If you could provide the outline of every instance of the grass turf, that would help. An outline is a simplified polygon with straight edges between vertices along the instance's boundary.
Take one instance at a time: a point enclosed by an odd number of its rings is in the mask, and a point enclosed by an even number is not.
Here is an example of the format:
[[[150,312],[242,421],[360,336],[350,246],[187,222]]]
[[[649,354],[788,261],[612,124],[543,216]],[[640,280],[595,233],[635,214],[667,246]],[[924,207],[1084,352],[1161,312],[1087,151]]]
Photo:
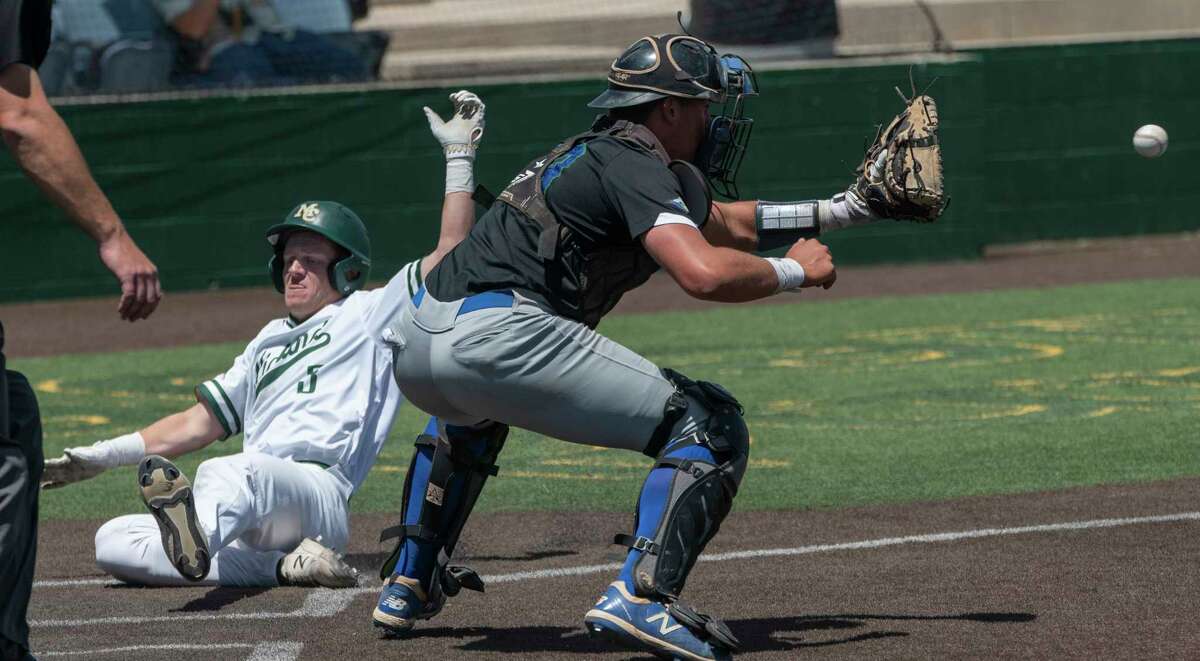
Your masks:
[[[730,307],[714,311],[615,317],[600,329],[663,366],[725,385],[744,402],[752,435],[752,459],[737,505],[739,509],[832,507],[1050,489],[1089,484],[1145,481],[1200,474],[1200,446],[1194,430],[1200,394],[1200,280],[1170,280],[1019,291],[832,302],[828,304]],[[11,361],[36,384],[43,412],[46,455],[129,431],[192,404],[192,385],[225,369],[244,345],[222,344],[163,350]],[[501,470],[479,502],[479,510],[630,510],[650,460],[638,454],[584,447],[514,430],[501,457]],[[68,488],[43,492],[43,518],[95,518],[142,511],[131,467]],[[353,500],[354,511],[396,511],[414,438],[425,416],[405,406],[371,477]],[[236,438],[181,460],[190,475],[202,459],[241,449]]]

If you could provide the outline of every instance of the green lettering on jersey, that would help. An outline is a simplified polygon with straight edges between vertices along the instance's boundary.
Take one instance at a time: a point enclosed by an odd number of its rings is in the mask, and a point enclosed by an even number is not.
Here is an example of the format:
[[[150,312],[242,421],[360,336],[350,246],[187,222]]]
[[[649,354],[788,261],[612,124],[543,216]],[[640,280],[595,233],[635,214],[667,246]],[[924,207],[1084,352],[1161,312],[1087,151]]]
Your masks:
[[[255,390],[256,397],[261,392],[301,359],[331,343],[331,336],[321,326],[308,333],[303,334],[290,343],[277,355],[272,357],[262,354],[256,362],[256,371],[259,375]]]

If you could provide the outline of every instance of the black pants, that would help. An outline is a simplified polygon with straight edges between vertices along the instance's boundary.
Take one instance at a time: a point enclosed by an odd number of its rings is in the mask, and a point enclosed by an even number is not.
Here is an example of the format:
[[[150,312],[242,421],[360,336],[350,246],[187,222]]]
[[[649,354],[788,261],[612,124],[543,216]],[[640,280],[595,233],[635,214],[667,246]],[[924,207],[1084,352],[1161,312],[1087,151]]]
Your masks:
[[[39,486],[43,468],[42,434],[39,411],[35,395],[28,381],[22,374],[5,370],[3,351],[3,329],[0,325],[0,657],[3,661],[28,658],[28,628],[26,614],[32,586],[36,553]]]

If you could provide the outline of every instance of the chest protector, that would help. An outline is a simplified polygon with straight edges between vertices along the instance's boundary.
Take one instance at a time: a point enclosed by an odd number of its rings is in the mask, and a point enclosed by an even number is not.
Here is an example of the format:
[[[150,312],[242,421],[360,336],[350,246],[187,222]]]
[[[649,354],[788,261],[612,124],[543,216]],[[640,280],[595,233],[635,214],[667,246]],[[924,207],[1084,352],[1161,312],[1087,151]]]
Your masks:
[[[703,195],[707,196],[707,185],[698,169],[682,161],[671,161],[662,145],[650,130],[639,124],[600,117],[589,131],[566,139],[547,154],[531,162],[497,198],[540,225],[538,253],[545,267],[546,284],[557,311],[595,329],[602,317],[614,307],[624,293],[644,283],[660,267],[637,240],[626,243],[604,242],[592,245],[583,245],[572,229],[561,223],[547,205],[542,184],[543,173],[562,156],[579,145],[601,137],[610,137],[653,155],[681,179],[688,177],[691,181],[684,182],[685,202],[693,215],[702,214],[698,226],[707,218],[710,201],[706,196],[702,202],[691,200],[697,178],[703,186]]]

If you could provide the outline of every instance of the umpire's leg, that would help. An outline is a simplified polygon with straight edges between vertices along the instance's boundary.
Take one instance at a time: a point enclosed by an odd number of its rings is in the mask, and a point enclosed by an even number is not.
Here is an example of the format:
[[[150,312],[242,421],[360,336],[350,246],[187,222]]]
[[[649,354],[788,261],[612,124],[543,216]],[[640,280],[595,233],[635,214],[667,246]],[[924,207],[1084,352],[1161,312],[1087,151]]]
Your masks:
[[[37,501],[43,465],[41,424],[36,398],[30,384],[23,375],[5,369],[3,353],[3,330],[0,326],[0,594],[5,596],[0,602],[0,659],[28,659],[28,629],[26,614],[33,579],[37,533]]]

